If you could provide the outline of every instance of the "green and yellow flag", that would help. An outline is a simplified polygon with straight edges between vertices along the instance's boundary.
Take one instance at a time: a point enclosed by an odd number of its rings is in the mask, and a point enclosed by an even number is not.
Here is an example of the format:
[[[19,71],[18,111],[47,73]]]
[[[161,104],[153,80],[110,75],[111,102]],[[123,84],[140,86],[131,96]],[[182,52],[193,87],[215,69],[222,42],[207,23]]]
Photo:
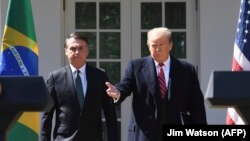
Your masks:
[[[0,57],[0,75],[16,75],[31,76],[38,75],[38,46],[36,38],[34,25],[33,20],[32,10],[30,0],[9,0],[9,2],[5,26],[2,40],[1,44]],[[8,141],[37,141],[38,139],[40,127],[40,113],[36,112],[25,112],[19,119],[17,123],[12,128],[8,134]]]

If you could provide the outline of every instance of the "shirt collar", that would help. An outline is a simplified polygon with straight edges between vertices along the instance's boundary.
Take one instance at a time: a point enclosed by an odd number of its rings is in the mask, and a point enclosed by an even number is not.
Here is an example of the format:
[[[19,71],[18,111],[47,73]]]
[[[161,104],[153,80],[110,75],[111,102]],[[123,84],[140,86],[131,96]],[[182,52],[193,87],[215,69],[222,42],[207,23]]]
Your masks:
[[[170,59],[171,61],[170,57],[170,55],[167,60],[163,62],[164,66],[166,67],[170,67]],[[156,68],[157,66],[158,68],[159,63],[158,62],[154,60]]]
[[[79,69],[78,70],[83,74],[85,74],[86,66],[86,64],[85,64]],[[70,63],[70,67],[73,73],[75,73],[77,69],[72,65]]]

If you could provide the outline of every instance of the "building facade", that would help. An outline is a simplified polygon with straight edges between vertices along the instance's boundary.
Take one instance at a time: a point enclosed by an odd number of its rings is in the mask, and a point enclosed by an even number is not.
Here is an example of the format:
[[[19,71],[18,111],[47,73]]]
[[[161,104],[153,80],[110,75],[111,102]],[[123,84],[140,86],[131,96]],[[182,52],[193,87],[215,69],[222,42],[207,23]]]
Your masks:
[[[89,37],[90,41],[90,52],[88,62],[93,65],[106,69],[110,78],[113,83],[119,81],[129,60],[148,55],[146,43],[146,32],[153,27],[165,26],[169,28],[173,31],[174,39],[174,45],[173,54],[179,58],[188,61],[196,66],[199,77],[202,90],[205,96],[207,86],[210,75],[213,70],[231,70],[234,40],[239,12],[240,0],[141,0],[44,0],[31,0],[32,7],[37,39],[39,46],[39,74],[46,79],[50,71],[65,65],[65,60],[63,44],[67,34],[71,32],[79,32]],[[117,109],[120,124],[121,134],[121,141],[127,140],[127,125],[129,121],[131,105],[131,98],[127,98]],[[206,104],[208,124],[225,124],[226,108],[215,109]],[[2,37],[5,22],[8,0],[0,0],[0,37]]]

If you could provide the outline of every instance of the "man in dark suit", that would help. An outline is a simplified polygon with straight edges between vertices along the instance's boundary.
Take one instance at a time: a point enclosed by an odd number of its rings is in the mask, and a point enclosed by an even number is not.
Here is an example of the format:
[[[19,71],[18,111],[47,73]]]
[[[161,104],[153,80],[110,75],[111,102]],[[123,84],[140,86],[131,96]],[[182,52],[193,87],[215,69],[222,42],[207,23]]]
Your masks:
[[[108,82],[105,84],[109,87],[107,90],[108,95],[112,97],[116,103],[120,103],[128,96],[132,93],[133,98],[132,105],[132,113],[128,131],[128,141],[162,141],[161,133],[162,134],[161,130],[163,124],[207,124],[204,102],[204,98],[202,93],[194,66],[187,62],[175,59],[170,53],[173,43],[170,30],[163,27],[155,28],[149,31],[147,37],[147,42],[151,56],[130,61],[123,77],[121,81],[114,86]]]
[[[103,141],[102,115],[102,109],[105,116],[108,136],[108,141],[118,141],[118,134],[117,119],[113,103],[113,99],[106,94],[107,87],[104,83],[109,79],[103,70],[87,65],[86,60],[89,51],[88,46],[88,42],[86,38],[76,33],[72,33],[67,38],[65,42],[65,54],[69,60],[69,65],[54,71],[50,73],[47,82],[48,89],[54,100],[54,106],[49,112],[45,112],[42,118],[42,124],[41,128],[40,141],[50,141],[52,132],[53,130],[53,140],[58,141]],[[53,115],[55,115],[55,125],[52,124]],[[75,81],[76,79],[80,81]]]

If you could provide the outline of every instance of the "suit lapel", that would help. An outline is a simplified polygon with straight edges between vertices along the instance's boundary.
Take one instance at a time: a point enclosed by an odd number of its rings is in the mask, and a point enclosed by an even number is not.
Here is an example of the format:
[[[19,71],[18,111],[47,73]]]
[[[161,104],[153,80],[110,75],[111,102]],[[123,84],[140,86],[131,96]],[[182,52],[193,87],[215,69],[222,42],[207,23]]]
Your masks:
[[[73,76],[71,71],[70,66],[68,66],[64,69],[66,69],[65,76],[66,80],[65,83],[66,81],[66,86],[69,86],[70,90],[70,91],[74,96],[76,99],[77,99],[75,95],[75,88],[73,80]]]
[[[154,62],[152,58],[151,57],[147,57],[145,62],[142,67],[142,72],[146,81],[150,91],[152,95],[155,99],[158,99],[159,97],[157,93],[158,93],[157,90],[158,85],[156,84],[158,83],[156,70]]]
[[[65,67],[65,71],[66,69],[65,73],[65,77],[66,81],[65,80],[66,84],[65,87],[69,87],[70,91],[70,95],[71,93],[74,98],[75,102],[76,103],[78,103],[78,99],[76,95],[76,92],[74,84],[74,80],[70,66],[69,65]],[[78,104],[75,104],[79,106],[79,110],[80,109],[80,105]]]
[[[93,94],[93,91],[94,87],[92,87],[96,85],[94,84],[95,82],[93,81],[94,75],[93,71],[92,71],[90,66],[88,65],[86,65],[86,79],[87,83],[86,92],[84,100],[83,109],[84,110],[86,103],[91,95],[92,92]]]
[[[180,66],[179,62],[174,57],[170,56],[171,57],[170,70],[170,74],[169,76],[171,80],[170,88],[171,90],[170,95],[171,93],[171,97],[175,97],[179,94],[177,93],[176,92],[176,91],[180,85],[181,80],[182,81],[180,77],[181,75],[182,77],[182,73],[183,69]]]

